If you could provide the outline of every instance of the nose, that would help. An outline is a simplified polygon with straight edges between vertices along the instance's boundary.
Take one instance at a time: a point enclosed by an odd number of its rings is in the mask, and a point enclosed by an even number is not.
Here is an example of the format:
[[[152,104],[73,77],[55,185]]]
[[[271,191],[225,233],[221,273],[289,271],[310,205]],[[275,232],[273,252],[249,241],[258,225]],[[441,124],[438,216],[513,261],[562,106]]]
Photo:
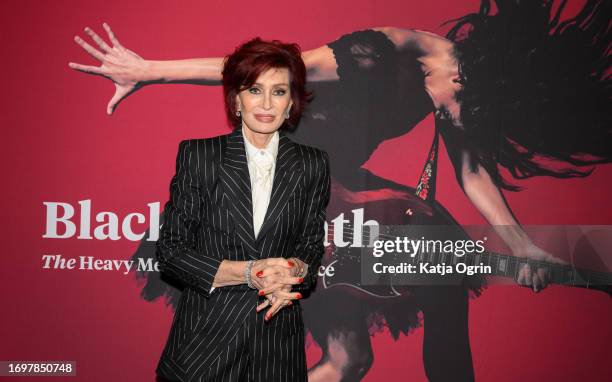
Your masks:
[[[263,103],[263,107],[265,110],[269,110],[271,108],[272,104],[272,96],[271,92],[266,92],[264,95]]]

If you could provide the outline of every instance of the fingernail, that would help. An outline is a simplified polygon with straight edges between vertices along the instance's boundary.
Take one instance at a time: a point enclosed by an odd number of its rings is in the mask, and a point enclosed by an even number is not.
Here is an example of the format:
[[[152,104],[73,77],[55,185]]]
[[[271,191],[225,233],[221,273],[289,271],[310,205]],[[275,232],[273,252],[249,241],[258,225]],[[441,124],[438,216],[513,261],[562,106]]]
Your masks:
[[[288,263],[289,267],[293,267],[295,265],[294,262],[290,261],[288,261]]]
[[[260,271],[256,273],[256,276],[260,278],[263,276],[263,271]]]
[[[269,321],[270,317],[267,313],[264,319],[265,321]]]
[[[291,300],[290,302],[289,300],[288,305],[292,305],[293,304]]]
[[[264,296],[265,294],[266,293],[262,290],[261,289],[258,293],[259,296]]]
[[[298,292],[296,297],[297,299],[301,299],[302,297],[301,293]]]
[[[303,283],[304,280],[305,279],[300,277],[298,280],[299,283]]]

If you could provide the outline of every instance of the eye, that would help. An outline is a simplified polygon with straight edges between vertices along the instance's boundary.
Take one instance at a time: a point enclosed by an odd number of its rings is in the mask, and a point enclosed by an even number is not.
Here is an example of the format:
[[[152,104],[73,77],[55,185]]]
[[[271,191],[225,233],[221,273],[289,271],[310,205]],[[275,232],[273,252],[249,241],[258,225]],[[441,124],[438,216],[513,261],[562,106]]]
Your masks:
[[[248,89],[249,93],[254,94],[258,94],[262,91],[258,88],[256,87],[252,87]]]
[[[278,96],[282,96],[286,94],[288,92],[284,89],[279,89],[275,90],[273,94]]]

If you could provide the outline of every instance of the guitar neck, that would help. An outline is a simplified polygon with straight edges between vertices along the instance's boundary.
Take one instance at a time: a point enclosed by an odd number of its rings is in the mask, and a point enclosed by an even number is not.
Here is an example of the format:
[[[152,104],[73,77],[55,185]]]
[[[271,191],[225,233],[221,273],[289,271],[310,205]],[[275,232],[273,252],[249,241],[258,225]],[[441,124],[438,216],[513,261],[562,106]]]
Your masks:
[[[592,289],[601,289],[602,286],[612,284],[612,274],[605,272],[599,272],[585,269],[577,268],[567,264],[562,264],[552,263],[490,252],[486,252],[482,254],[468,254],[463,261],[468,265],[487,265],[491,267],[491,275],[497,276],[508,277],[516,279],[521,268],[525,265],[529,265],[532,270],[542,268],[546,270],[548,277],[550,283]]]
[[[612,274],[608,272],[602,272],[585,269],[577,268],[570,265],[537,261],[525,258],[485,251],[481,253],[470,253],[460,257],[452,253],[420,253],[411,258],[405,259],[409,263],[417,264],[421,263],[455,265],[459,263],[464,263],[469,266],[489,266],[487,275],[494,276],[508,277],[517,280],[519,272],[523,266],[528,265],[532,269],[544,268],[547,272],[549,283],[605,291],[612,296]],[[343,230],[341,237],[344,242],[350,242],[355,239],[352,227],[348,226]],[[362,243],[370,242],[369,234],[365,232],[358,232]],[[333,242],[335,237],[333,229],[329,229],[327,237],[329,242]],[[376,237],[391,239],[395,237],[379,233]],[[354,256],[346,254],[350,257]]]

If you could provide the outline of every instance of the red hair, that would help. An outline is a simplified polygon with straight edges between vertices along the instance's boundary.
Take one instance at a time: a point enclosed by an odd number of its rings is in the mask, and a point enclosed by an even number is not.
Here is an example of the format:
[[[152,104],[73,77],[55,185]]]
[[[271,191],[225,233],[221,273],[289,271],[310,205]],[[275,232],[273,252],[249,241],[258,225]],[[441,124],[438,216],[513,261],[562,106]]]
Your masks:
[[[276,40],[266,41],[259,38],[255,38],[235,48],[234,52],[225,58],[222,77],[226,113],[228,120],[235,129],[241,126],[241,118],[236,115],[236,97],[239,92],[252,86],[261,74],[272,68],[288,68],[290,79],[290,93],[293,103],[287,123],[292,127],[297,126],[303,110],[310,97],[310,93],[306,91],[306,68],[301,56],[300,47],[295,43],[286,44]]]

